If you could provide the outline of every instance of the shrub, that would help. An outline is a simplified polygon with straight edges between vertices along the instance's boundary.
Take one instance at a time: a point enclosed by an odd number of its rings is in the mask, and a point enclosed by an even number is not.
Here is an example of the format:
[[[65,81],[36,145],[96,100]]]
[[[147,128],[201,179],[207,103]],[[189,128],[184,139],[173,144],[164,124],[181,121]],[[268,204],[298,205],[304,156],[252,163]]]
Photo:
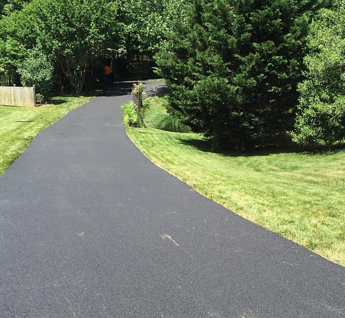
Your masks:
[[[129,102],[121,107],[123,112],[123,122],[127,127],[130,126],[137,126],[137,116],[136,111],[135,111],[133,102]]]
[[[40,104],[44,103],[46,99],[45,96],[39,93],[37,93],[36,96],[36,103]]]
[[[48,58],[39,49],[35,48],[36,49],[29,50],[26,59],[19,65],[17,70],[21,77],[21,81],[24,86],[35,86],[36,93],[44,97],[44,103],[50,95],[52,90],[53,76],[54,69],[52,64]]]

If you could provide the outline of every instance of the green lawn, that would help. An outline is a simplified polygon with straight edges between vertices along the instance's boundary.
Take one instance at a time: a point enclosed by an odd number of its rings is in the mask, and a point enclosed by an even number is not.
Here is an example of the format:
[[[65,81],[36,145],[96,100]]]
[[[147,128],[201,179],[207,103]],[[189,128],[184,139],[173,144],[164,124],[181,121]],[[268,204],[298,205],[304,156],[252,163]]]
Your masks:
[[[0,177],[11,164],[26,148],[34,137],[44,128],[57,121],[71,110],[91,100],[93,96],[67,96],[57,96],[52,99],[52,105],[32,108],[28,107],[18,107],[0,106]]]
[[[208,142],[201,135],[190,133],[176,133],[153,129],[148,123],[148,128],[128,128],[128,135],[144,154],[159,166],[168,171],[194,188],[201,193],[244,217],[304,246],[318,254],[345,267],[345,150],[341,149],[317,153],[301,152],[291,150],[259,151],[252,153],[212,153]],[[150,104],[160,107],[157,98]],[[152,109],[146,113],[153,113]]]

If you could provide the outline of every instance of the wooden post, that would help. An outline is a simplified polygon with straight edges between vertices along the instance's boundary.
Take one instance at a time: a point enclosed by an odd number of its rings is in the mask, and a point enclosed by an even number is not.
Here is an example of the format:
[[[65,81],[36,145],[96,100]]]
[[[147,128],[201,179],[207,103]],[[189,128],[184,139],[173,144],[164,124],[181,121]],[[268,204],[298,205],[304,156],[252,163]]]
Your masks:
[[[33,85],[33,93],[34,101],[33,102],[35,108],[37,106],[36,101],[36,96],[35,85]]]
[[[140,110],[142,106],[142,93],[140,92],[138,93],[133,95],[133,101],[135,108],[137,116],[137,122],[139,128],[141,125]]]

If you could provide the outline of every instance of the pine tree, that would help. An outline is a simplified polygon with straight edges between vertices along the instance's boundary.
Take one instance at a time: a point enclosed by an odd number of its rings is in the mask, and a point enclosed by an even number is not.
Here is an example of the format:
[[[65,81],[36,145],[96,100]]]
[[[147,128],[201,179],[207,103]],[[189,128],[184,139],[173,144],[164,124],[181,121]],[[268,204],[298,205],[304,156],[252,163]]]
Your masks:
[[[180,117],[195,129],[211,137],[217,146],[247,147],[270,141],[274,136],[291,128],[293,124],[295,109],[298,100],[297,83],[302,80],[303,59],[305,52],[305,38],[311,16],[321,4],[316,0],[193,0],[186,3],[183,21],[175,21],[175,27],[169,36],[168,40],[156,57],[160,72],[171,89],[170,112]]]

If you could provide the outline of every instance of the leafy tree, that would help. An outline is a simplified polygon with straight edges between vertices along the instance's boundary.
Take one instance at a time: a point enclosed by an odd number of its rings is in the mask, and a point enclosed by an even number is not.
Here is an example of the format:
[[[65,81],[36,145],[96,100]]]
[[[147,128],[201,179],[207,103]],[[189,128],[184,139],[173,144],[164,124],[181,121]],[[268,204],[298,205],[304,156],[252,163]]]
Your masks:
[[[37,45],[44,52],[52,57],[58,64],[65,75],[69,80],[78,94],[84,86],[86,72],[91,61],[118,47],[121,30],[116,20],[117,9],[117,5],[115,1],[105,0],[33,0],[31,8],[35,21],[34,23],[37,40]]]
[[[301,94],[300,101],[298,108],[299,112],[297,116],[293,136],[295,142],[305,145],[328,145],[345,138],[345,31],[345,1],[338,1],[336,10],[323,9],[311,25],[308,40],[308,46],[311,52],[305,57],[306,73],[306,80],[299,85],[299,90]]]
[[[34,0],[23,7],[22,11],[16,11],[1,20],[0,24],[4,26],[4,30],[0,31],[0,51],[4,53],[1,63],[11,63],[16,66],[26,57],[27,51],[36,47],[54,63],[56,70],[61,69],[63,73],[69,80],[78,94],[84,86],[86,73],[92,61],[111,52],[119,47],[121,35],[121,25],[116,21],[117,11],[117,2],[110,0]],[[12,45],[10,49],[7,44],[11,42],[16,45]]]
[[[305,52],[304,44],[310,18],[320,4],[318,0],[264,0],[260,1],[246,0],[189,0],[181,12],[189,18],[183,20],[175,19],[175,27],[168,37],[168,39],[156,57],[160,72],[171,89],[170,112],[183,118],[187,124],[213,138],[216,146],[246,147],[268,141],[281,132],[293,128],[293,119],[298,97],[296,89],[297,84],[302,78],[303,59]]]

